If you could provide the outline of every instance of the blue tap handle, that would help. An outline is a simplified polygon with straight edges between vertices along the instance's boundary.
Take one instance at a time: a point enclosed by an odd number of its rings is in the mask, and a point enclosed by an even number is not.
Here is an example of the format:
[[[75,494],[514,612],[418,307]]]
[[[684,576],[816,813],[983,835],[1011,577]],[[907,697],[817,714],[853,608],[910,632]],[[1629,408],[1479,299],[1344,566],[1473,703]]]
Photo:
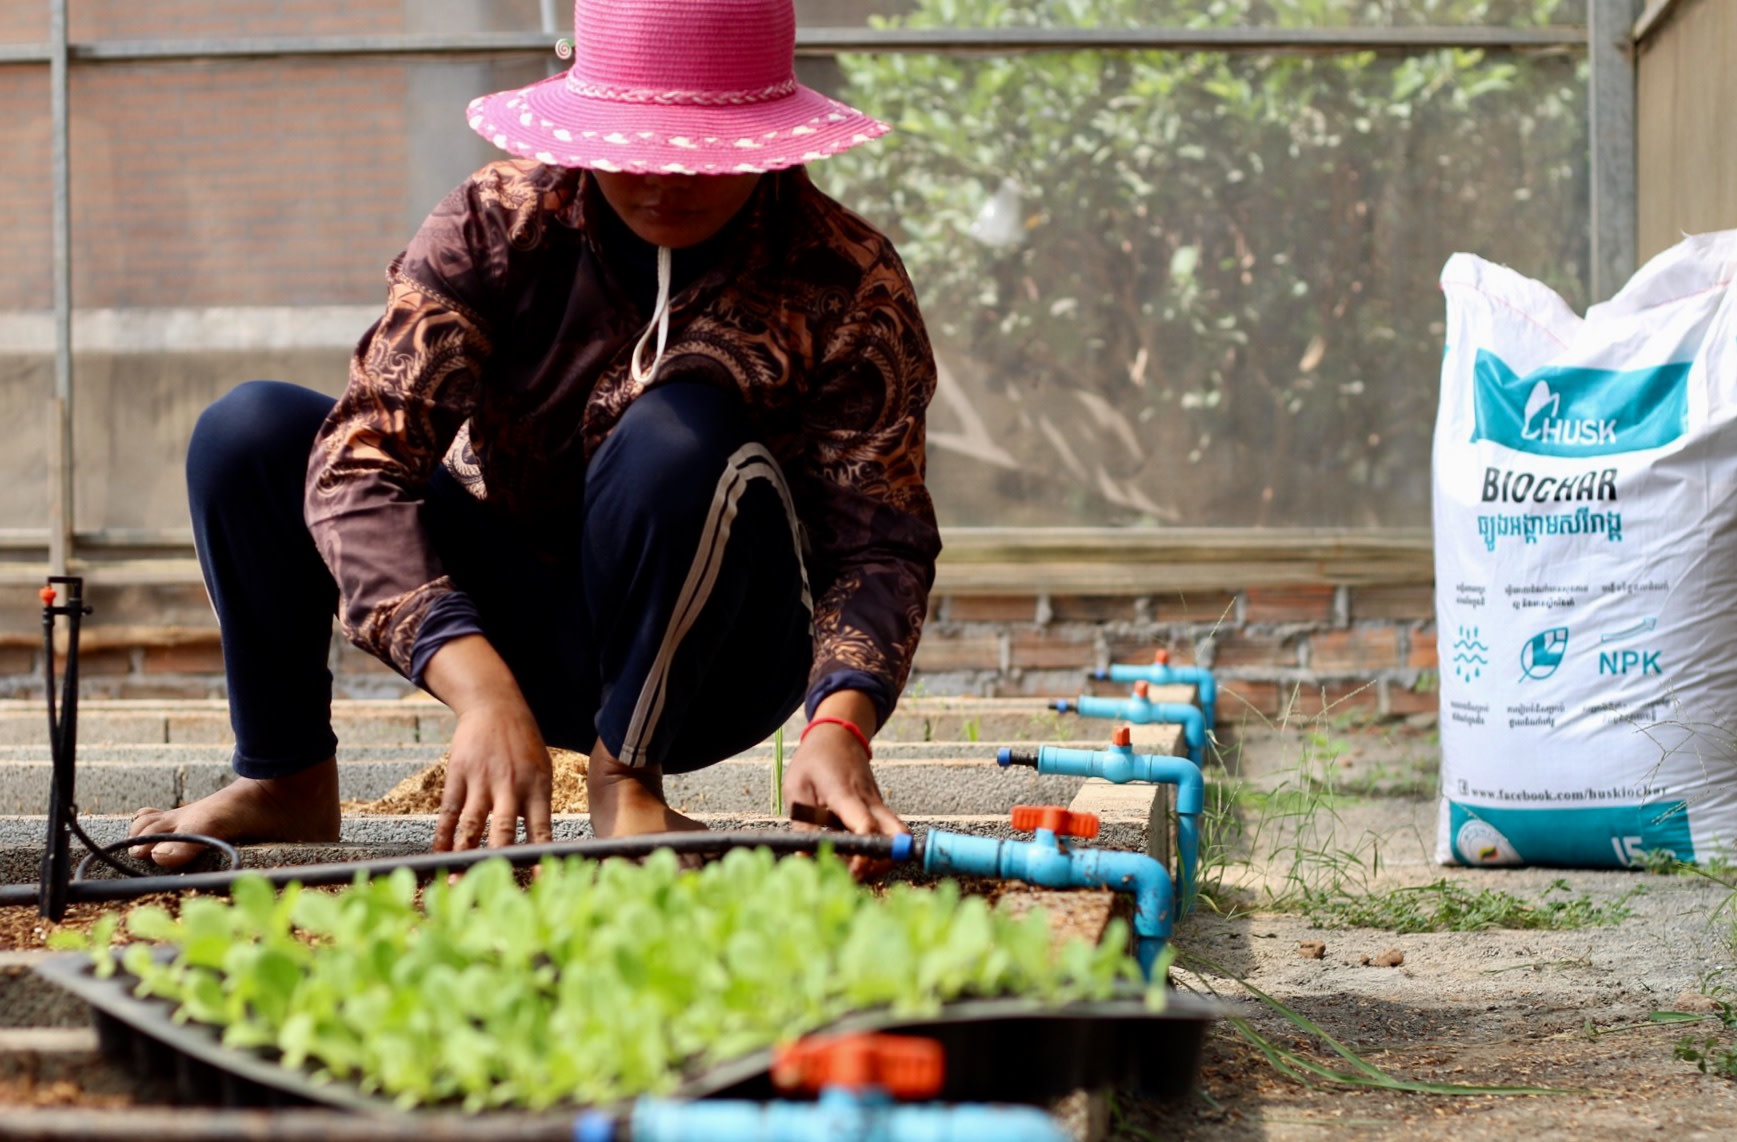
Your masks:
[[[1052,707],[1061,713],[1076,712],[1082,716],[1115,719],[1135,724],[1175,724],[1182,725],[1191,760],[1198,767],[1203,765],[1206,724],[1203,712],[1198,706],[1176,703],[1155,703],[1137,695],[1122,699],[1083,695],[1073,700],[1063,699],[1055,701]]]
[[[1132,746],[1113,745],[1095,750],[1044,745],[1035,750],[1035,766],[1039,773],[1100,778],[1119,784],[1134,782],[1171,784],[1177,787],[1176,809],[1178,817],[1177,848],[1180,877],[1176,893],[1177,918],[1186,913],[1193,904],[1198,856],[1200,816],[1204,808],[1204,780],[1199,766],[1191,760],[1174,756],[1136,753]],[[998,753],[997,762],[1004,766],[1025,760],[1025,752],[1004,746]]]
[[[636,1101],[627,1124],[630,1142],[978,1142],[988,1138],[1003,1142],[1067,1142],[1068,1137],[1048,1115],[1031,1107],[960,1105],[895,1105],[882,1096],[833,1087],[822,1091],[818,1102],[752,1102],[728,1100],[685,1102],[649,1098]],[[582,1117],[575,1125],[574,1142],[615,1142],[623,1136],[615,1119],[594,1111]]]
[[[1194,684],[1208,728],[1216,725],[1216,704],[1217,686],[1215,677],[1209,669],[1196,666],[1174,666],[1163,663],[1141,664],[1113,664],[1107,669],[1099,669],[1091,672],[1094,679],[1131,683],[1144,680],[1153,685]]]
[[[1135,896],[1134,924],[1136,959],[1147,978],[1172,931],[1176,893],[1166,869],[1147,854],[1105,850],[1074,850],[1063,847],[1052,830],[1039,828],[1031,842],[931,831],[924,841],[924,870],[928,874],[982,876],[1016,879],[1039,886],[1054,888],[1106,888]]]

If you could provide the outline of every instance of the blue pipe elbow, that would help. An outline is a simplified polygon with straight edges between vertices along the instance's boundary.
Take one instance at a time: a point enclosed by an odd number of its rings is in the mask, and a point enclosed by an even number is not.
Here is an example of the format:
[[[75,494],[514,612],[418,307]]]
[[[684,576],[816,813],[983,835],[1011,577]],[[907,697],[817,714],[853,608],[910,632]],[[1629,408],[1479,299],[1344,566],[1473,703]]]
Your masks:
[[[1191,760],[1198,767],[1203,765],[1206,725],[1204,714],[1199,707],[1178,703],[1154,703],[1139,696],[1117,699],[1083,695],[1071,701],[1065,699],[1056,701],[1053,707],[1060,712],[1077,711],[1081,716],[1116,719],[1136,724],[1175,724],[1182,725]]]
[[[1191,911],[1196,898],[1197,886],[1196,881],[1200,834],[1200,813],[1186,814],[1179,810],[1177,816],[1177,843],[1181,876],[1177,888],[1175,905],[1177,918]]]
[[[1107,669],[1094,670],[1093,675],[1095,679],[1130,683],[1143,680],[1153,685],[1194,684],[1209,728],[1216,725],[1216,706],[1217,686],[1215,677],[1209,669],[1196,666],[1174,666],[1158,663],[1145,665],[1113,664]]]
[[[1135,782],[1172,784],[1177,786],[1177,809],[1179,813],[1199,814],[1204,809],[1204,780],[1200,767],[1188,759],[1169,755],[1136,753],[1132,746],[1113,745],[1097,750],[1044,745],[1036,750],[1036,767],[1040,773],[1046,774],[1103,778],[1116,784]],[[1002,751],[1012,756],[1012,750],[1005,746]]]
[[[1157,959],[1171,935],[1175,906],[1175,894],[1169,875],[1159,862],[1146,854],[1103,850],[1088,850],[1079,853],[1082,874],[1090,884],[1133,894],[1135,901],[1134,930],[1136,959],[1145,978],[1150,979]]]
[[[630,1120],[630,1138],[635,1142],[859,1142],[975,1142],[984,1138],[1011,1142],[1066,1142],[1067,1134],[1044,1112],[1028,1107],[960,1105],[894,1105],[880,1091],[857,1092],[836,1087],[823,1090],[818,1102],[751,1102],[732,1100],[685,1102],[644,1098],[635,1103]],[[611,1121],[609,1134],[584,1133],[576,1126],[574,1142],[615,1142],[620,1135]]]
[[[1147,977],[1172,932],[1176,903],[1175,888],[1162,864],[1146,854],[1098,850],[1072,850],[1063,847],[1050,829],[1038,829],[1034,841],[1025,842],[934,831],[925,837],[924,869],[928,874],[1001,877],[1050,888],[1106,888],[1134,896],[1135,955]]]
[[[1192,907],[1199,848],[1199,820],[1204,808],[1204,780],[1199,766],[1187,759],[1173,756],[1135,753],[1132,746],[1113,745],[1096,750],[1044,745],[1035,750],[1036,769],[1043,774],[1096,777],[1120,784],[1135,782],[1176,785],[1176,809],[1178,817],[1177,846],[1179,877],[1176,893],[1177,919]],[[1011,750],[1004,747],[1002,753],[1011,755]]]

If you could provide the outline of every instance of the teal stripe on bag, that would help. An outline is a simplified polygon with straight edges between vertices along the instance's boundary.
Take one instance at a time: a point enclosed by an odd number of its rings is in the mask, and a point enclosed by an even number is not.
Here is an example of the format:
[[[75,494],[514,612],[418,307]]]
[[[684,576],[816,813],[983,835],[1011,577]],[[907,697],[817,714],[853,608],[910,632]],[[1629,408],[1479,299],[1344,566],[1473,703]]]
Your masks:
[[[1565,809],[1514,809],[1477,807],[1449,801],[1449,825],[1454,857],[1461,865],[1536,865],[1575,868],[1631,868],[1643,851],[1664,851],[1687,863],[1695,860],[1686,802]]]
[[[1548,367],[1520,376],[1498,356],[1479,349],[1474,367],[1475,440],[1488,440],[1522,452],[1555,457],[1592,457],[1658,448],[1679,439],[1688,428],[1687,378],[1692,365],[1683,363],[1630,371]]]

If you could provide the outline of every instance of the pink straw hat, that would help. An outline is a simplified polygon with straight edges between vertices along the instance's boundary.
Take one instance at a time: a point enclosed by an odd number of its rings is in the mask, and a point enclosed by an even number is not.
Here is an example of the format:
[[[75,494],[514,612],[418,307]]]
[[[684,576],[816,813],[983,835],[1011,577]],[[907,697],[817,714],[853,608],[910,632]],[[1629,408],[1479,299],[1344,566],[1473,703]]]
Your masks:
[[[569,71],[533,85],[475,99],[468,109],[469,126],[503,150],[550,165],[636,173],[730,174],[773,171],[830,156],[884,134],[888,126],[796,82],[794,67],[795,19],[793,0],[575,0],[575,60]]]

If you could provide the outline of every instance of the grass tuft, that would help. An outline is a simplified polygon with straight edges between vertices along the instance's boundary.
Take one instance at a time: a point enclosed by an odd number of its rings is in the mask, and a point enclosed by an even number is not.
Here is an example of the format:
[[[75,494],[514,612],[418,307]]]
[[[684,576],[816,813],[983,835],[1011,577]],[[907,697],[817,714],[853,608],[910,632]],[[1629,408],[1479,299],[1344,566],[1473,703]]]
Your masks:
[[[1461,883],[1444,878],[1430,884],[1355,895],[1340,889],[1307,893],[1300,908],[1313,924],[1326,928],[1376,928],[1402,934],[1433,932],[1468,932],[1494,929],[1561,930],[1617,925],[1633,914],[1625,902],[1642,890],[1632,889],[1613,902],[1601,903],[1584,894],[1571,897],[1568,881],[1559,878],[1551,883],[1538,901],[1529,901],[1503,890],[1483,888],[1474,892]]]

